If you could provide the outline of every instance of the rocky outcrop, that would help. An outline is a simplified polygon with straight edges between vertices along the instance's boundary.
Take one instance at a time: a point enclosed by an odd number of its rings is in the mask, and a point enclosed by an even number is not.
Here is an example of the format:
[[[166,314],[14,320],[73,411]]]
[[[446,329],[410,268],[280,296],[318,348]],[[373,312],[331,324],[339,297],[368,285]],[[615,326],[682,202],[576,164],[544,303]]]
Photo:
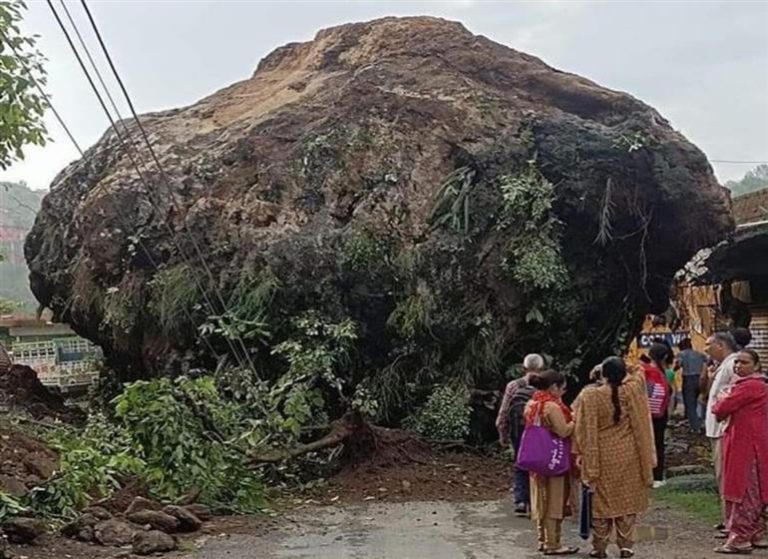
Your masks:
[[[586,79],[551,68],[538,59],[472,34],[459,24],[432,18],[390,18],[321,30],[313,41],[282,46],[260,62],[254,75],[188,107],[141,117],[165,173],[160,173],[129,122],[136,144],[132,158],[145,164],[140,177],[112,131],[56,178],[25,246],[35,296],[82,335],[101,344],[110,363],[129,379],[195,366],[214,366],[213,354],[200,342],[197,327],[212,314],[224,314],[221,301],[244,321],[267,323],[268,334],[245,340],[263,369],[279,368],[269,349],[290,335],[290,319],[310,310],[334,321],[349,317],[360,325],[358,348],[348,385],[398,369],[467,376],[479,385],[498,383],[497,373],[529,350],[551,353],[562,367],[581,371],[626,340],[645,312],[665,309],[672,275],[700,248],[717,243],[732,227],[727,196],[716,181],[705,156],[652,108],[624,93],[608,90]],[[221,354],[230,348],[213,334],[210,341]],[[198,293],[201,285],[211,294],[208,301]]]

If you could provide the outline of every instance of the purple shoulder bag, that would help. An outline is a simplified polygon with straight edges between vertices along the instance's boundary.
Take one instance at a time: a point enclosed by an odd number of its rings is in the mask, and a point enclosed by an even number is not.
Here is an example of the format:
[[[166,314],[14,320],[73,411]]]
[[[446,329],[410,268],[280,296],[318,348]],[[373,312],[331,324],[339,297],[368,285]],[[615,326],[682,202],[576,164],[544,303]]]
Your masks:
[[[571,439],[564,439],[557,436],[538,422],[525,427],[517,454],[517,467],[523,470],[538,474],[544,477],[557,477],[565,474],[571,470]]]

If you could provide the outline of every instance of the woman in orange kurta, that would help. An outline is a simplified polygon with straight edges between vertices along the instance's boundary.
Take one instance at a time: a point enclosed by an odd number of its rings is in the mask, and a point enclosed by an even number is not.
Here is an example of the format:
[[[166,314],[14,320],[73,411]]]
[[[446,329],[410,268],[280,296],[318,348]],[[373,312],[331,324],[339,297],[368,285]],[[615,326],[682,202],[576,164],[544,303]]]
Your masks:
[[[610,357],[603,362],[601,369],[602,382],[600,386],[585,388],[574,403],[575,417],[575,451],[580,458],[582,482],[593,490],[593,550],[589,557],[605,558],[611,531],[615,529],[621,557],[633,557],[634,531],[636,516],[647,509],[655,462],[655,450],[644,376],[639,370],[627,371],[624,361],[617,357]]]
[[[563,518],[570,514],[574,486],[570,472],[562,476],[545,477],[531,473],[531,507],[532,517],[536,523],[538,533],[539,549],[549,556],[572,555],[578,553],[578,548],[563,546],[561,540]],[[566,386],[566,377],[561,373],[551,370],[540,373],[535,373],[529,377],[529,383],[537,390],[526,407],[525,418],[527,426],[539,422],[556,436],[564,439],[571,437],[574,427],[572,412],[562,401]]]
[[[714,551],[727,554],[750,553],[755,544],[761,542],[765,528],[762,513],[768,502],[768,388],[765,377],[759,373],[759,357],[753,350],[742,350],[737,356],[734,369],[738,378],[731,388],[718,399],[713,407],[713,412],[719,421],[728,420],[723,443],[723,472],[722,493],[726,508],[726,528],[728,532],[728,541]]]

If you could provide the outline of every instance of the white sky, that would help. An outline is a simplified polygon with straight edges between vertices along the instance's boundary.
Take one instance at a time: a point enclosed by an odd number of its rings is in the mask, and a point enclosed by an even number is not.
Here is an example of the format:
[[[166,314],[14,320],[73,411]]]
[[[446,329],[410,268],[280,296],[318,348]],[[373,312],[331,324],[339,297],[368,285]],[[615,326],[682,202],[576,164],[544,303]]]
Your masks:
[[[338,24],[392,15],[434,15],[460,21],[473,32],[542,58],[548,64],[589,78],[605,86],[628,92],[655,107],[712,159],[768,161],[768,0],[685,1],[511,2],[470,0],[420,1],[292,1],[274,2],[219,0],[90,0],[89,4],[139,113],[187,105],[218,89],[251,75],[260,59],[275,48],[289,42],[310,40],[317,30]],[[92,145],[109,125],[44,1],[30,0],[25,29],[41,35],[39,47],[48,58],[49,93],[83,148]],[[78,155],[51,114],[46,119],[54,142],[43,148],[27,148],[27,158],[0,174],[0,180],[26,180],[32,188],[47,188],[55,174]],[[720,181],[739,178],[754,165],[713,163]],[[89,30],[78,0],[65,0],[84,33]],[[91,34],[85,34],[94,54],[98,52]]]

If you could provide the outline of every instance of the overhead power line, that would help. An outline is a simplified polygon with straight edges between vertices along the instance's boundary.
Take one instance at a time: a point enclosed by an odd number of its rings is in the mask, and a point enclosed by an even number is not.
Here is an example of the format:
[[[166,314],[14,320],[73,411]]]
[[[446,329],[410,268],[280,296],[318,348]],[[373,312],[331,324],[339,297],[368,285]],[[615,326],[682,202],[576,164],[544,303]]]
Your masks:
[[[125,85],[115,65],[86,1],[81,0],[81,3],[105,57],[130,109],[131,113],[152,158],[165,184],[172,205],[179,215],[184,215],[174,198],[170,180],[157,155],[132,101]],[[205,256],[195,238],[194,234],[190,232],[183,220],[182,225],[189,234],[189,239],[211,284],[213,290],[224,312],[228,312],[227,305],[216,286],[216,280],[208,264]],[[239,334],[236,338],[254,375],[258,378],[259,376],[254,363],[246,346],[241,336]]]
[[[40,84],[29,67],[23,61],[18,50],[11,42],[6,40],[5,43],[9,46],[16,56],[18,60],[22,60],[21,65],[31,83],[37,88],[48,107],[52,111],[62,128],[66,131],[69,138],[84,161],[88,161],[90,158],[82,149],[67,125]],[[105,198],[111,206],[122,226],[127,231],[131,231],[130,222],[120,208],[108,194]],[[156,270],[160,269],[158,264],[154,259],[145,243],[136,234],[137,244],[144,253],[152,267]],[[200,336],[204,343],[218,360],[218,354],[206,337]],[[196,322],[187,308],[181,309],[192,325]],[[106,191],[106,185],[102,183],[96,186],[96,192]]]
[[[26,64],[22,54],[12,42],[6,38],[5,42],[13,52],[17,60],[19,60],[22,67],[25,71],[33,84],[52,112],[60,125],[63,129],[75,147],[79,154],[83,157],[84,153],[71,131],[64,121],[60,114],[51,103],[50,98],[44,90],[36,78],[31,70]]]
[[[151,189],[140,167],[134,158],[129,145],[126,141],[106,105],[70,35],[51,0],[47,0],[48,5],[67,41],[88,81],[90,86],[97,98],[102,109],[107,117],[118,140],[118,144],[130,161],[145,189],[149,201],[157,211],[162,211],[151,195]],[[217,314],[216,307],[208,296],[205,286],[199,283],[199,278],[193,274],[192,278],[212,314]],[[165,225],[171,236],[171,240],[176,246],[185,262],[191,266],[191,261],[175,237],[172,228],[164,221]],[[231,341],[225,338],[236,360],[243,366],[238,354]],[[127,218],[122,217],[129,223]],[[127,231],[132,228],[126,227]],[[111,196],[106,197],[111,200]],[[214,355],[218,354],[214,350]],[[156,263],[155,267],[159,269]]]
[[[46,1],[78,62],[111,125],[117,137],[119,146],[125,153],[138,174],[147,194],[147,199],[160,214],[164,213],[153,198],[151,189],[130,149],[135,146],[130,138],[130,132],[124,120],[122,124],[128,137],[127,143],[114,120],[69,34],[51,1]],[[170,204],[179,216],[185,215],[176,203],[169,180],[151,144],[124,85],[108,52],[87,5],[83,1],[83,6],[104,53],[127,101],[137,125],[165,184]],[[228,312],[227,306],[216,285],[216,281],[194,236],[189,231],[186,225],[182,220],[182,227],[187,230],[191,242],[209,279],[211,287],[220,305],[220,311],[209,297],[206,288],[194,274],[193,279],[212,315]],[[242,337],[236,334],[235,338],[250,369],[258,379],[259,374]],[[163,223],[183,260],[190,266],[192,261],[176,238],[177,234],[165,220]],[[82,47],[89,59],[96,73],[100,76],[98,69],[71,15],[70,22],[78,35]],[[241,367],[245,367],[238,350],[229,336],[223,336],[233,356]],[[109,97],[109,90],[103,79],[98,79]],[[111,99],[114,111],[119,115],[115,102]]]
[[[92,56],[66,4],[65,0],[59,0],[67,18],[75,33],[79,43],[85,54],[116,116],[117,116],[118,122],[122,123],[124,132],[133,145],[135,145],[132,140],[130,131],[127,125],[124,121],[123,117],[106,84],[101,73]],[[141,153],[137,151],[137,155],[141,157]]]
[[[112,129],[117,137],[118,145],[128,158],[131,164],[136,171],[147,195],[147,199],[156,211],[162,214],[162,210],[153,198],[151,188],[140,167],[136,161],[131,150],[132,144],[126,141],[106,105],[68,31],[51,0],[46,1],[55,19],[66,39],[76,59],[109,122]],[[192,273],[192,279],[200,292],[207,307],[212,316],[218,314],[216,306],[210,298],[205,287],[196,275]],[[191,266],[192,262],[177,239],[173,230],[164,219],[163,224],[169,233],[171,239],[185,262]],[[226,343],[230,346],[230,350],[240,366],[244,366],[232,341],[225,336]]]

